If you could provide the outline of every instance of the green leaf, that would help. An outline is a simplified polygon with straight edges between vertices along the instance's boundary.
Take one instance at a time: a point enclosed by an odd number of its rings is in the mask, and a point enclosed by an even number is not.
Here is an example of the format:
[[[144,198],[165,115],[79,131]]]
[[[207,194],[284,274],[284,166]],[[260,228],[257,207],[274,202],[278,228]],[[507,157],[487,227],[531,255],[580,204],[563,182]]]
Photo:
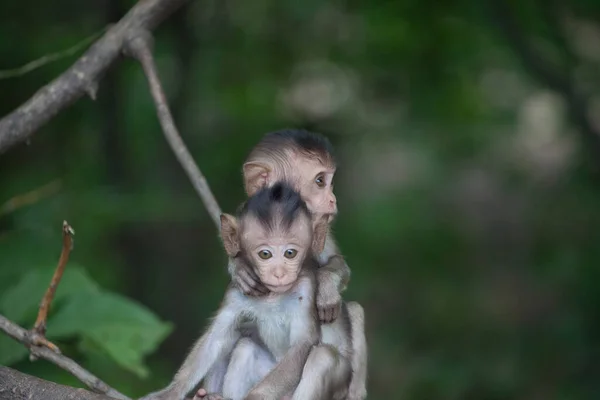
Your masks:
[[[28,352],[27,348],[25,346],[11,338],[5,335],[0,335],[0,365],[9,366],[21,360],[27,356]]]
[[[158,345],[172,330],[172,324],[160,321],[157,317],[144,307],[127,298],[114,293],[99,292],[95,293],[81,293],[73,297],[48,323],[48,330],[52,337],[62,337],[74,335],[81,335],[90,340],[99,347],[121,366],[141,377],[145,377],[149,374],[142,361],[145,355],[155,350]]]
[[[34,269],[24,275],[22,279],[14,286],[5,293],[0,299],[0,311],[8,318],[20,324],[26,323],[30,317],[32,318],[36,313],[42,298],[50,283],[54,271],[50,269]],[[56,292],[52,305],[54,307],[63,300],[74,294],[82,292],[88,292],[93,293],[99,291],[98,285],[92,280],[84,269],[75,265],[68,265],[60,282]]]

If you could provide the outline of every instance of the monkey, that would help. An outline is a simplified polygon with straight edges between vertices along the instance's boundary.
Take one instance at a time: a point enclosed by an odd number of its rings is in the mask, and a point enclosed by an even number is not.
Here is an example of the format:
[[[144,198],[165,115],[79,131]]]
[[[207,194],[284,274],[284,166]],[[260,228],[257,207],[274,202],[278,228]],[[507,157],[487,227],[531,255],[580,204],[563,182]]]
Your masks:
[[[266,134],[262,139],[250,152],[243,165],[243,174],[245,191],[249,197],[265,187],[269,187],[282,180],[289,182],[299,193],[313,216],[328,215],[331,223],[337,214],[337,200],[333,190],[333,180],[336,170],[336,162],[332,145],[326,137],[317,133],[299,129],[284,129]],[[324,249],[317,257],[319,267],[316,274],[317,284],[316,304],[321,322],[328,323],[335,321],[341,308],[341,293],[346,287],[350,278],[350,269],[341,255],[334,238],[329,231],[327,236]],[[367,348],[364,325],[364,311],[358,303],[348,302],[348,309],[350,316],[354,350],[352,364],[353,375],[350,387],[350,398],[359,400],[366,398],[367,363]],[[222,387],[226,371],[238,371],[240,380],[247,371],[260,368],[261,352],[260,346],[244,341],[244,348],[255,357],[234,357],[232,361],[247,360],[245,365],[233,365],[227,360],[209,372],[204,385],[209,392],[218,392]],[[235,262],[229,260],[228,269],[234,283],[248,296],[264,296],[269,291],[252,270],[239,261]]]
[[[337,213],[337,201],[333,189],[333,179],[337,168],[332,144],[325,136],[309,131],[297,129],[284,129],[266,134],[262,139],[250,152],[242,167],[245,191],[249,197],[265,186],[270,186],[279,181],[289,182],[301,195],[311,212],[316,215],[329,215],[332,221]],[[329,265],[330,257],[341,254],[332,236],[328,235],[324,252],[318,256],[321,267],[318,272],[317,305],[321,321],[326,323],[336,319],[341,303],[341,293],[346,287],[350,278],[350,269],[341,257]],[[229,262],[228,269],[233,281],[247,294],[256,296],[269,292],[257,277],[246,268],[239,268],[237,264]]]
[[[337,319],[331,323],[320,325],[316,304],[316,271],[318,267],[316,256],[323,251],[329,227],[329,217],[325,215],[314,217],[297,191],[281,181],[273,186],[260,189],[243,204],[236,216],[221,214],[221,239],[228,257],[234,262],[240,262],[242,268],[251,268],[269,291],[268,295],[258,297],[245,295],[233,282],[229,284],[222,305],[204,334],[195,344],[171,383],[165,389],[145,396],[143,400],[182,400],[210,370],[228,356],[237,344],[237,351],[250,342],[259,342],[268,353],[263,353],[262,368],[247,371],[246,379],[224,376],[223,394],[203,391],[200,397],[207,399],[273,399],[290,398],[294,400],[325,399],[343,400],[347,398],[351,375],[352,344],[350,316],[347,305],[343,303]],[[237,356],[233,350],[232,359]]]

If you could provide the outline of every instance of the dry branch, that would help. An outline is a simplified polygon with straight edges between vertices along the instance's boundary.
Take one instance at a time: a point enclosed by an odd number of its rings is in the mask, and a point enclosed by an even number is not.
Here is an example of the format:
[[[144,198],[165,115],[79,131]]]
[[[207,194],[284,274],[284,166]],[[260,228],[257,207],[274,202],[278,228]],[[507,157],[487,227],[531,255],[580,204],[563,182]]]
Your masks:
[[[63,232],[63,244],[61,253],[58,264],[49,286],[41,302],[37,318],[32,331],[33,335],[32,342],[38,345],[43,345],[58,353],[59,348],[45,338],[47,316],[57,287],[63,275],[65,267],[72,249],[73,242],[72,237],[75,234],[73,228],[65,221],[63,221],[62,234]]]
[[[47,360],[72,374],[89,387],[95,392],[105,394],[114,398],[127,400],[128,398],[105,383],[71,359],[61,354],[55,352],[44,346],[38,346],[31,342],[31,336],[28,331],[0,315],[0,329],[6,333],[11,337],[29,347],[31,353],[38,358]],[[2,392],[3,386],[7,386],[4,389],[10,388],[7,383],[3,381],[1,374],[0,377],[0,399],[2,399]],[[32,377],[30,379],[37,379]]]
[[[183,4],[187,0],[140,0],[128,13],[101,38],[97,41],[66,71],[53,81],[36,92],[28,101],[0,120],[0,154],[12,146],[29,138],[32,133],[48,121],[60,111],[68,106],[87,93],[94,99],[99,80],[106,71],[121,54],[125,40],[131,33],[143,29],[152,30],[174,10]]]
[[[107,26],[100,31],[84,39],[67,49],[54,53],[45,55],[24,65],[23,66],[7,70],[0,70],[0,80],[18,77],[22,76],[49,63],[53,62],[72,55],[83,49],[108,29]]]
[[[150,31],[140,29],[132,34],[126,42],[126,53],[139,61],[147,78],[151,93],[156,107],[157,115],[165,137],[170,146],[204,204],[218,229],[220,228],[220,220],[221,210],[204,176],[195,163],[189,151],[183,141],[176,127],[165,96],[158,74],[152,51],[153,40]]]
[[[0,208],[0,216],[13,212],[22,207],[34,204],[42,199],[57,193],[61,186],[61,181],[58,179],[50,182],[40,187],[23,194],[17,195],[6,201]]]
[[[589,101],[583,94],[579,93],[571,77],[573,72],[571,68],[559,68],[543,56],[530,42],[527,34],[518,20],[510,5],[502,0],[494,0],[491,5],[494,12],[493,21],[502,33],[516,54],[521,60],[525,68],[532,76],[551,89],[562,95],[566,102],[570,119],[579,129],[585,142],[592,150],[590,167],[596,172],[600,172],[600,164],[597,159],[600,154],[600,132],[589,117]],[[567,66],[573,63],[568,59]],[[573,53],[568,49],[567,53]]]
[[[52,400],[79,399],[77,400],[110,400],[111,398],[104,395],[97,394],[78,388],[61,385],[22,373],[7,367],[0,366],[0,400],[33,400],[37,399]]]
[[[11,113],[0,120],[0,153],[4,152],[12,146],[27,139],[38,129],[59,112],[87,93],[94,99],[100,78],[123,52],[126,41],[136,36],[140,32],[149,32],[187,0],[140,0],[118,23],[113,26],[97,41],[66,71],[57,78],[39,90],[26,102]],[[69,372],[93,390],[120,399],[129,399],[109,386],[69,358],[50,349],[49,342],[42,340],[47,312],[55,290],[67,260],[71,245],[70,234],[66,234],[64,242],[63,252],[50,287],[41,305],[34,330],[28,331],[0,315],[0,329],[13,338],[28,347],[32,356],[49,361]],[[107,397],[93,394],[81,389],[76,389],[52,383],[0,366],[0,399],[28,399],[43,398],[47,400],[76,398],[85,399],[106,399]],[[169,132],[173,131],[178,135],[167,107],[168,119],[173,127]],[[218,206],[212,197],[214,203],[210,211],[212,215]],[[208,193],[212,196],[202,175],[199,174]],[[69,233],[69,226],[65,225],[65,232]]]

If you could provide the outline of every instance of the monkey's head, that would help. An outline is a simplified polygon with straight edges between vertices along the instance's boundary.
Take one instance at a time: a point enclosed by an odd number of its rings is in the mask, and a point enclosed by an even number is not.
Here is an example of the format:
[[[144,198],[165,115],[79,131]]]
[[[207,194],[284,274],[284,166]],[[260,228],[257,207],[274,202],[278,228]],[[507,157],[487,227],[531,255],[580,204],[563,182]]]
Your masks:
[[[227,214],[221,214],[221,235],[226,252],[230,258],[242,257],[256,273],[262,282],[270,291],[281,293],[291,288],[297,279],[307,257],[313,257],[323,251],[328,228],[328,216],[312,216],[299,193],[288,184],[279,182],[272,186],[261,189],[248,199],[241,208],[237,218]]]
[[[262,188],[270,186],[280,181],[287,181],[298,191],[307,205],[310,212],[317,215],[330,215],[330,220],[337,214],[337,205],[336,198],[333,192],[333,178],[336,171],[336,164],[331,143],[325,136],[304,130],[286,129],[267,134],[254,148],[251,152],[243,167],[244,183],[247,194],[251,196]]]

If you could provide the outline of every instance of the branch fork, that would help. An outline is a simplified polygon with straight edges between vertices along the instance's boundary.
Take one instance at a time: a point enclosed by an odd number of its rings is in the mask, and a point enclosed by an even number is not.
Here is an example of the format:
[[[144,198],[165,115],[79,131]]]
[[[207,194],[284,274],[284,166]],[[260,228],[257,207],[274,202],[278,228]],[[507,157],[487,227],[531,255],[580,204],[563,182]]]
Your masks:
[[[28,143],[32,134],[59,112],[86,94],[95,100],[99,81],[104,73],[122,54],[135,59],[140,63],[145,73],[161,127],[168,143],[202,201],[215,225],[219,228],[221,210],[204,176],[196,164],[177,130],[160,81],[153,56],[153,37],[151,31],[175,9],[182,5],[186,0],[140,0],[118,23],[113,26],[80,57],[67,71],[33,95],[28,101],[0,120],[0,154],[21,141]],[[49,288],[43,298],[34,327],[29,332],[0,315],[0,329],[29,348],[31,359],[43,358],[68,371],[94,391],[119,399],[130,400],[126,396],[112,388],[69,358],[62,355],[59,348],[45,338],[47,315],[57,286],[61,279],[72,248],[74,231],[65,220],[63,224],[63,245],[60,259]],[[14,391],[19,388],[14,381],[20,379],[29,397],[46,396],[45,388],[35,387],[37,380],[32,377],[23,383],[22,375],[0,368],[0,400],[7,389]],[[89,398],[73,392],[69,397]],[[2,374],[7,378],[3,383]]]

